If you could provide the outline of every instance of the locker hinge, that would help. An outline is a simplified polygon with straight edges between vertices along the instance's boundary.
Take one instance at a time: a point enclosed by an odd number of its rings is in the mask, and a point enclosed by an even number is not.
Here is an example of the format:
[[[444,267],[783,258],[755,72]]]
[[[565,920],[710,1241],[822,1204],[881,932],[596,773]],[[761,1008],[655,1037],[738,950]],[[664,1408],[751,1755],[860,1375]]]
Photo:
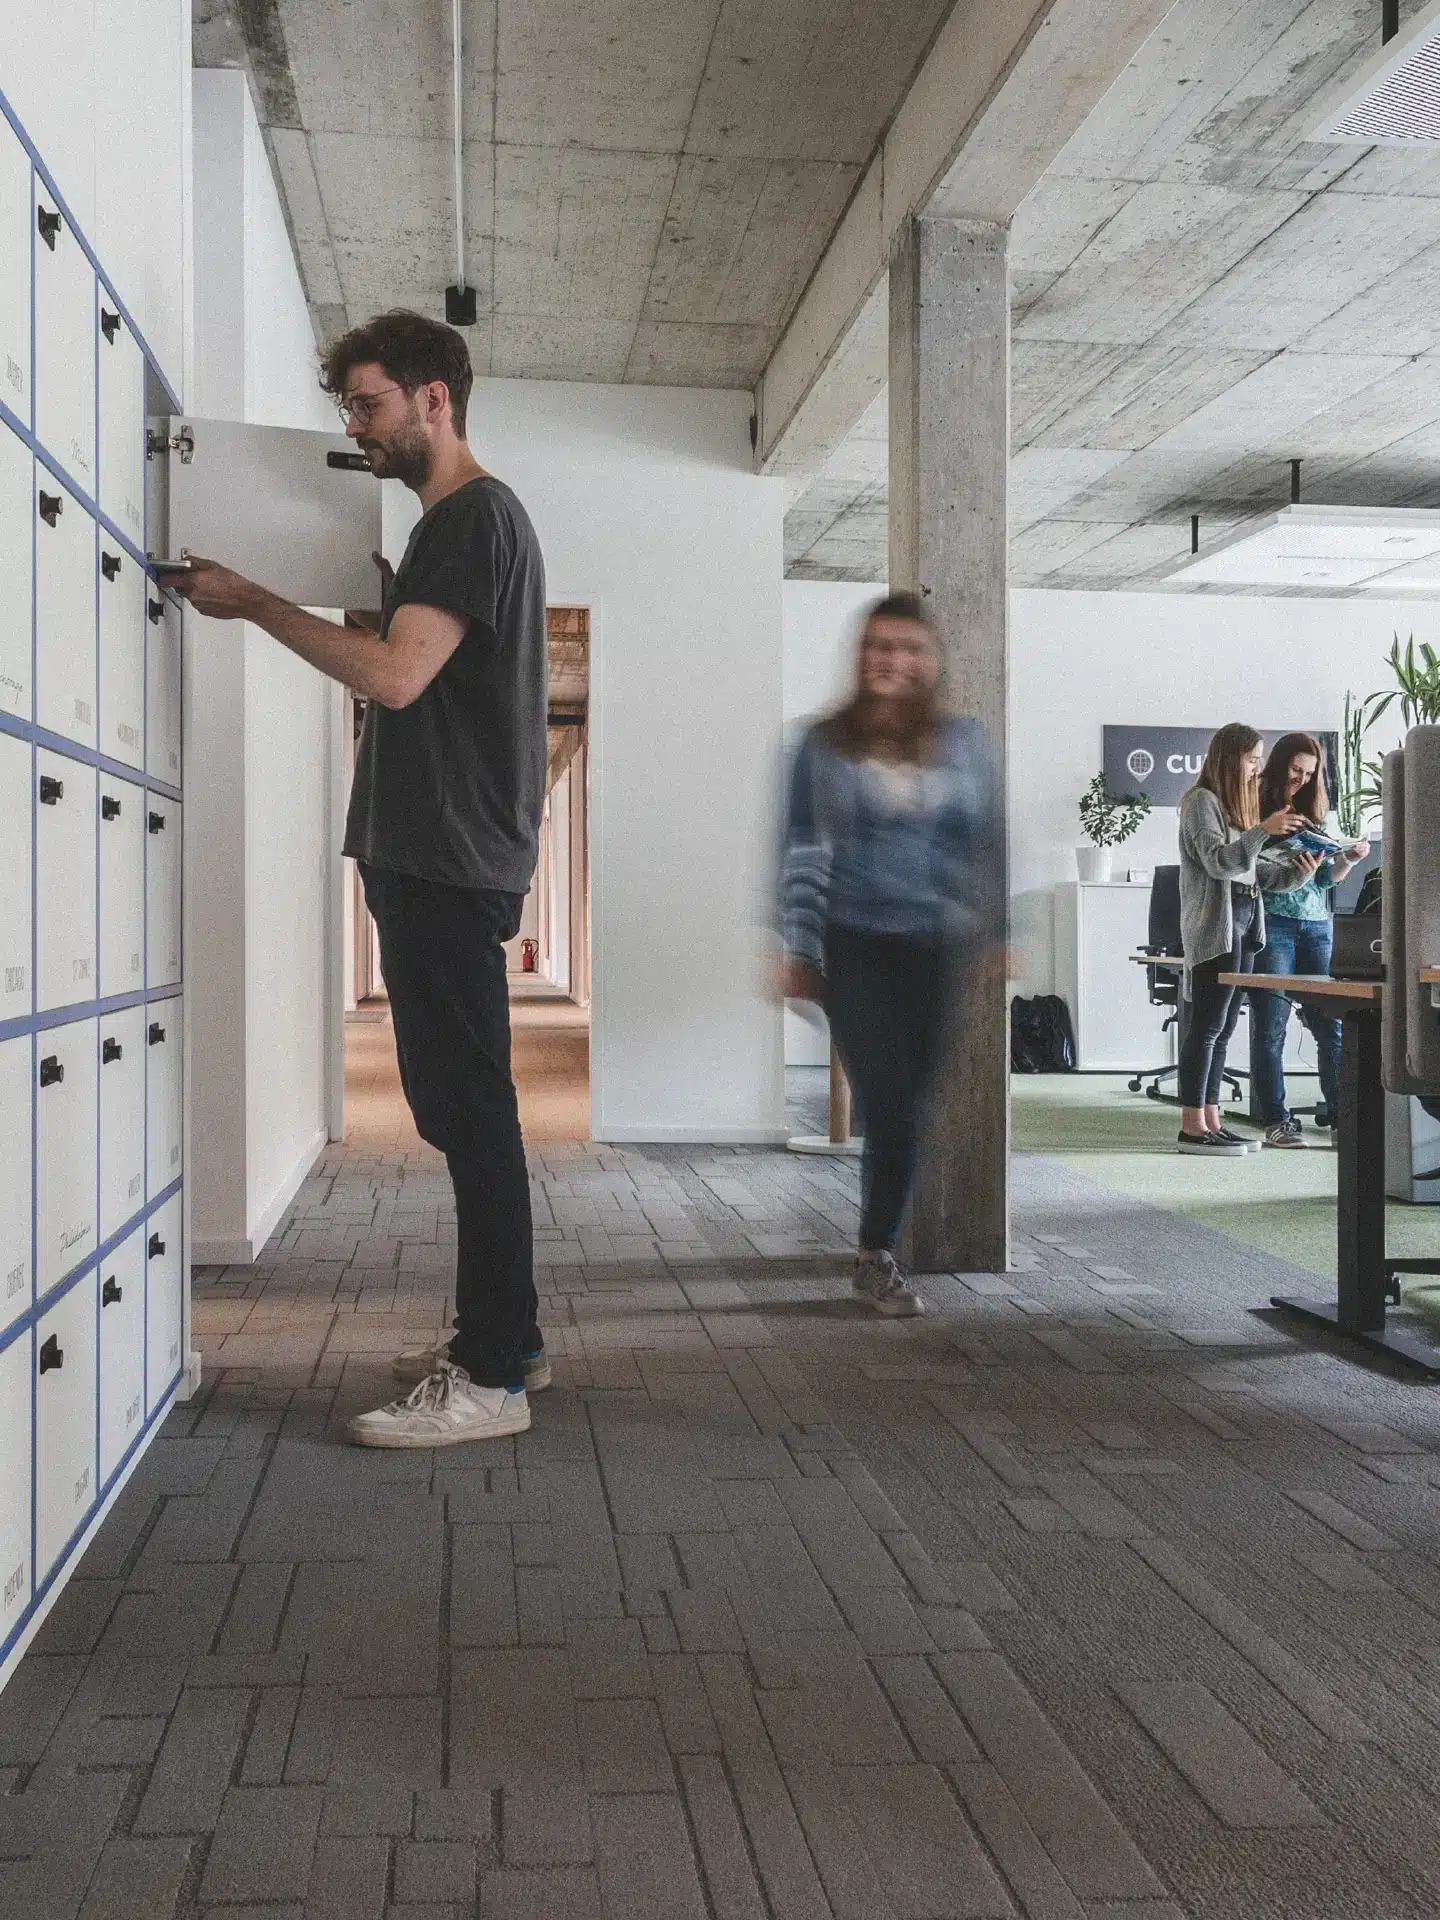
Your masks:
[[[154,429],[147,430],[147,461],[167,451],[178,452],[182,464],[189,464],[193,461],[195,444],[192,428],[187,424],[182,424],[178,432],[172,436]]]
[[[123,1290],[113,1276],[105,1280],[102,1290],[102,1306],[120,1303],[123,1296]]]
[[[64,1356],[56,1335],[51,1334],[40,1347],[38,1369],[42,1375],[49,1371],[63,1366]]]
[[[100,327],[108,342],[113,345],[116,341],[120,330],[121,322],[120,315],[106,310],[102,305],[100,312]]]
[[[166,1037],[165,1029],[160,1023],[155,1022],[150,1025],[148,1031],[148,1041],[151,1046],[163,1043]]]
[[[118,798],[110,795],[103,795],[101,801],[101,816],[103,821],[111,821],[121,816],[122,804]]]
[[[109,1064],[123,1058],[122,1044],[114,1038],[105,1038],[102,1047],[102,1064]]]
[[[149,1237],[147,1252],[149,1257],[153,1258],[164,1254],[166,1250],[165,1243],[160,1234],[156,1232]]]
[[[101,571],[106,580],[113,581],[118,578],[121,568],[121,556],[102,552],[101,559]]]
[[[64,1068],[56,1055],[41,1058],[39,1069],[39,1083],[42,1088],[63,1082],[64,1078]]]
[[[62,228],[62,218],[60,214],[37,204],[37,220],[40,237],[51,251],[55,250],[56,240]]]

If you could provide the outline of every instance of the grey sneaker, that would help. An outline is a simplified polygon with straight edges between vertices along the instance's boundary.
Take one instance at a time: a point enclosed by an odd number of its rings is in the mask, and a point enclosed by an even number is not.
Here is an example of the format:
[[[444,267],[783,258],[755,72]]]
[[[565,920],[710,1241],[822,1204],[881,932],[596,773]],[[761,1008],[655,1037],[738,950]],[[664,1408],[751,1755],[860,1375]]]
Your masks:
[[[353,1444],[384,1448],[432,1448],[517,1434],[530,1428],[531,1416],[525,1391],[476,1386],[463,1369],[446,1363],[415,1386],[409,1395],[375,1411],[353,1417],[347,1431]]]
[[[1299,1121],[1292,1116],[1287,1116],[1284,1120],[1268,1128],[1265,1134],[1265,1146],[1274,1148],[1303,1149],[1306,1145]]]
[[[392,1362],[392,1377],[399,1383],[409,1386],[417,1384],[449,1361],[449,1339],[426,1346],[406,1348]],[[527,1395],[542,1391],[552,1386],[552,1372],[546,1351],[542,1348],[536,1353],[524,1357],[524,1385]]]
[[[888,1317],[907,1317],[923,1315],[924,1306],[918,1295],[907,1285],[893,1256],[889,1252],[861,1253],[856,1260],[853,1287],[855,1294],[880,1313]]]

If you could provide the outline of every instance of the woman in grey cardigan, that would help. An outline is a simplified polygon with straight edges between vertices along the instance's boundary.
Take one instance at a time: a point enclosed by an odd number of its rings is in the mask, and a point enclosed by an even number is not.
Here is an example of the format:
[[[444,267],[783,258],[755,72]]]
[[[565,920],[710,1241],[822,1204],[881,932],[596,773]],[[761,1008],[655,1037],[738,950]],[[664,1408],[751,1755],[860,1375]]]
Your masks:
[[[1184,989],[1190,1012],[1177,1068],[1182,1117],[1177,1149],[1183,1153],[1221,1157],[1238,1157],[1261,1143],[1244,1141],[1223,1126],[1219,1105],[1227,1044],[1240,1011],[1237,990],[1220,984],[1220,973],[1248,971],[1252,955],[1265,945],[1262,885],[1298,884],[1319,862],[1299,852],[1261,857],[1266,837],[1289,835],[1302,823],[1287,805],[1260,821],[1257,785],[1264,752],[1260,733],[1241,723],[1230,723],[1213,735],[1198,781],[1180,800],[1179,837],[1182,946],[1185,960]]]

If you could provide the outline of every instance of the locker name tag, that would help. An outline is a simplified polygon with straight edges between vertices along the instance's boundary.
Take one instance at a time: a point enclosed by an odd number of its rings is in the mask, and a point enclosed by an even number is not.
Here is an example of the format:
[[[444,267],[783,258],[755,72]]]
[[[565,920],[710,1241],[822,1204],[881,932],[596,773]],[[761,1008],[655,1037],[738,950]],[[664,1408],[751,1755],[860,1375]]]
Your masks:
[[[137,1174],[130,1179],[127,1193],[127,1197],[132,1198],[138,1194],[141,1188],[142,1182],[142,1176]]]
[[[140,747],[141,742],[139,729],[123,723],[117,726],[116,730],[118,738],[125,744],[136,748]]]
[[[10,386],[18,393],[22,393],[24,389],[24,374],[20,364],[7,354],[6,376]]]
[[[88,1239],[92,1231],[91,1225],[88,1221],[82,1225],[75,1225],[63,1230],[60,1237],[60,1250],[64,1252]]]
[[[24,965],[6,967],[4,972],[5,990],[7,995],[27,991],[28,981],[28,970]]]
[[[141,1402],[138,1394],[129,1405],[126,1411],[125,1423],[127,1428],[132,1427],[139,1418]]]
[[[18,706],[24,690],[20,681],[9,675],[0,674],[0,693],[10,704]]]
[[[88,1494],[90,1483],[90,1471],[87,1467],[75,1482],[74,1491],[74,1501],[77,1505],[82,1502]]]
[[[26,1275],[26,1263],[22,1260],[9,1271],[6,1277],[6,1296],[8,1300],[23,1289]]]
[[[22,1561],[6,1581],[4,1589],[4,1605],[8,1610],[25,1590],[25,1563]]]

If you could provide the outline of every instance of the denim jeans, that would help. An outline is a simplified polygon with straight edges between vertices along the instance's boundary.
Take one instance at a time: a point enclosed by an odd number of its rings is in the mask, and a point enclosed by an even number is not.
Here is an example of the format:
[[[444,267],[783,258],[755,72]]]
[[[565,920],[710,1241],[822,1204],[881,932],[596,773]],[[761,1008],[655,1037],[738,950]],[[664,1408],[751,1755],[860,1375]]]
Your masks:
[[[1251,995],[1251,1076],[1263,1124],[1270,1126],[1281,1123],[1288,1115],[1283,1056],[1291,1003],[1284,994],[1254,990]],[[1333,937],[1332,920],[1304,920],[1267,915],[1267,944],[1256,960],[1256,974],[1329,974]],[[1341,1037],[1341,1020],[1301,1010],[1300,1017],[1316,1041],[1321,1094],[1333,1122],[1338,1113],[1338,1090]]]

